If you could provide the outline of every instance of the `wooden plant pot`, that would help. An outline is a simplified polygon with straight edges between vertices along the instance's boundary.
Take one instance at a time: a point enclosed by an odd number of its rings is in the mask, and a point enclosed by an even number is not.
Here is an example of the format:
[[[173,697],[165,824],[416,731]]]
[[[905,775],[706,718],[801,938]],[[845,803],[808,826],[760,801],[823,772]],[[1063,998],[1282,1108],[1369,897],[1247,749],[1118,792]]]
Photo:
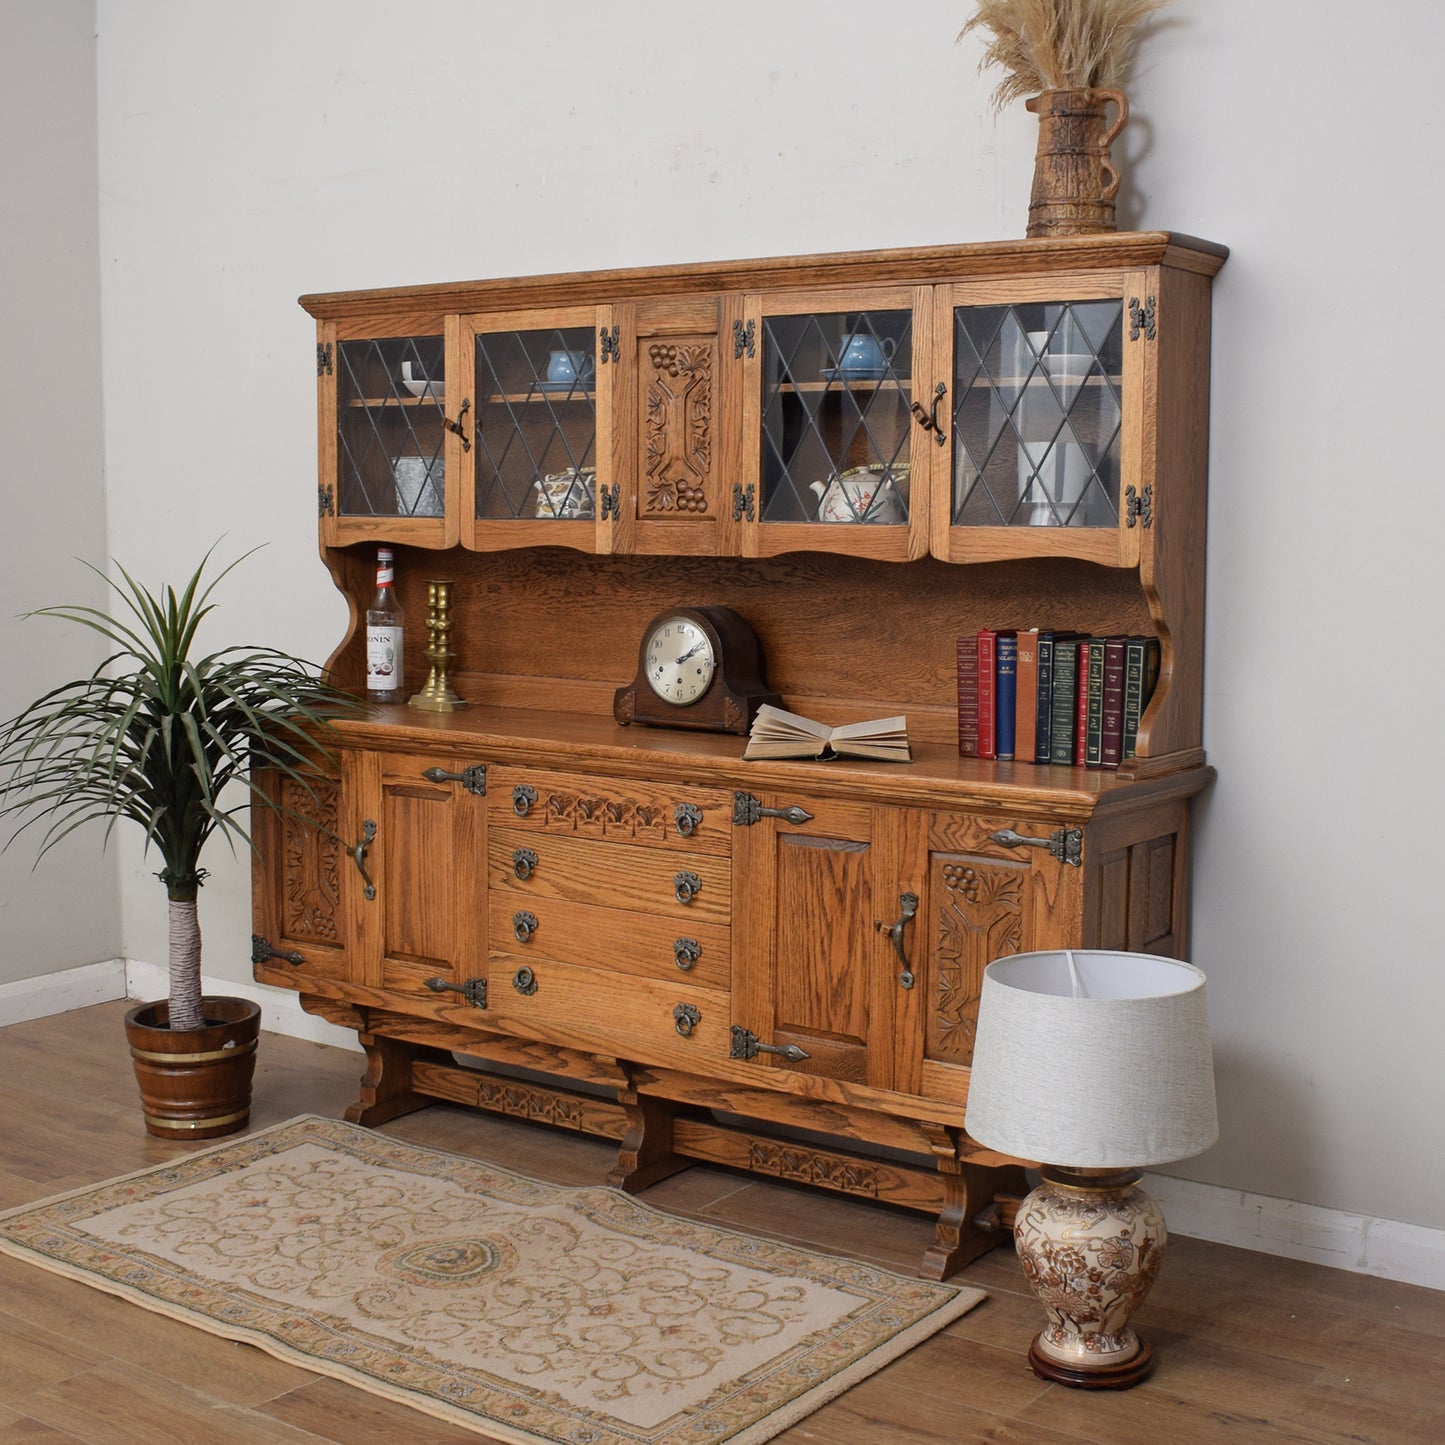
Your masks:
[[[1039,117],[1040,127],[1026,236],[1031,237],[1083,235],[1116,230],[1115,203],[1121,176],[1110,158],[1110,148],[1128,120],[1129,110],[1126,96],[1114,89],[1049,90],[1027,100],[1024,107]],[[1106,117],[1109,104],[1117,106],[1117,115],[1111,127]]]
[[[238,1132],[249,1123],[252,1081],[261,1019],[260,1005],[240,998],[208,997],[202,999],[207,1024],[199,1029],[174,1031],[168,1027],[169,1001],[140,1004],[126,1013],[125,1028],[140,1093],[147,1132],[156,1137],[174,1139],[207,1139]]]

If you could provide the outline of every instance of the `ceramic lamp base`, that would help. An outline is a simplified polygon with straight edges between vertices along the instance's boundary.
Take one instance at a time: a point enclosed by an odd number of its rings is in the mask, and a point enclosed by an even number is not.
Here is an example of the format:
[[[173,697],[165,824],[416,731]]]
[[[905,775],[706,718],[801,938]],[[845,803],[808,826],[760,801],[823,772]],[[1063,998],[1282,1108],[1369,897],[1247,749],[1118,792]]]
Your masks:
[[[1015,1224],[1016,1247],[1024,1274],[1045,1308],[1049,1322],[1032,1343],[1029,1360],[1038,1377],[1081,1388],[1127,1388],[1147,1378],[1154,1366],[1152,1353],[1127,1324],[1157,1276],[1167,1235],[1158,1205],[1136,1185],[1137,1172],[1043,1169],[1043,1182],[1021,1204]]]

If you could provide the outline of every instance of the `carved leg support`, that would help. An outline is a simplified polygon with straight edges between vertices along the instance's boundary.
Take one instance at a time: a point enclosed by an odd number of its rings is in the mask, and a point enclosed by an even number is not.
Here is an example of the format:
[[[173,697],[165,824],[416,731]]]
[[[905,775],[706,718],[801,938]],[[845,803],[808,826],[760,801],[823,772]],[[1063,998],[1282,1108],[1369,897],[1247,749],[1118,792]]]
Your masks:
[[[626,1131],[620,1145],[617,1163],[608,1176],[607,1184],[634,1194],[664,1178],[691,1166],[693,1161],[676,1154],[673,1149],[673,1122],[675,1107],[670,1101],[640,1094],[630,1088],[618,1091],[618,1100],[625,1110]]]
[[[433,1100],[412,1090],[411,1063],[418,1050],[408,1043],[359,1031],[358,1038],[365,1050],[367,1063],[361,1082],[359,1100],[346,1110],[345,1118],[351,1122],[373,1127],[429,1105]]]
[[[978,1216],[992,1210],[998,1194],[1017,1195],[1026,1188],[1023,1168],[973,1165],[960,1158],[961,1131],[944,1128],[935,1130],[930,1126],[928,1130],[944,1188],[944,1203],[936,1222],[935,1243],[926,1251],[919,1270],[919,1276],[940,1281],[989,1250],[1012,1239],[1010,1233],[996,1224],[984,1229],[976,1222]],[[999,1218],[996,1210],[989,1218]]]

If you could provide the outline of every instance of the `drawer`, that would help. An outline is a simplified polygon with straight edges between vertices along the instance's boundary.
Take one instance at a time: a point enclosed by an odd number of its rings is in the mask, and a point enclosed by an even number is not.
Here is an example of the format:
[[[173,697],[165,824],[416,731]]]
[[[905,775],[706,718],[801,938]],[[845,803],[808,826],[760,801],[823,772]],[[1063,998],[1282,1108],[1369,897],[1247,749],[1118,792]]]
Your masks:
[[[562,1046],[577,1047],[615,1057],[708,1070],[727,1058],[731,1038],[729,996],[726,992],[635,977],[625,978],[595,969],[542,960],[494,955],[489,966],[487,1022],[513,1033]]]
[[[694,919],[678,919],[547,898],[529,897],[498,889],[489,894],[489,932],[493,960],[500,954],[517,956],[519,962],[549,960],[581,965],[611,973],[664,980],[678,979],[706,987],[728,987],[730,974],[730,930],[726,925]]]
[[[726,857],[497,827],[490,832],[488,847],[488,883],[492,889],[540,899],[550,898],[658,914],[686,923],[700,919],[726,923],[730,912],[731,862]]]
[[[730,857],[732,836],[732,793],[723,790],[653,784],[499,765],[488,775],[488,825],[542,834]]]

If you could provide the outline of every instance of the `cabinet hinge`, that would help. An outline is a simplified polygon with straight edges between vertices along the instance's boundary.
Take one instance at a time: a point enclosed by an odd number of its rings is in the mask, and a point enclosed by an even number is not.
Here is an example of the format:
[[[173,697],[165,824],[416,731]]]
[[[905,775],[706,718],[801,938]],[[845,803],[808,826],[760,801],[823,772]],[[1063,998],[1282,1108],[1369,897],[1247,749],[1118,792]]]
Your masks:
[[[750,319],[745,324],[740,320],[735,320],[733,324],[734,350],[735,359],[740,358],[745,354],[750,358],[755,357],[755,322]]]
[[[447,771],[439,767],[432,767],[423,771],[422,777],[430,782],[459,781],[467,791],[477,796],[486,796],[487,765],[478,764],[466,767],[460,772]]]
[[[735,791],[732,823],[736,826],[752,826],[765,817],[775,817],[797,826],[812,820],[814,815],[795,805],[784,808],[763,807],[758,797],[742,791]]]
[[[737,521],[745,516],[750,521],[755,520],[754,484],[747,484],[735,483],[733,489],[733,520]]]
[[[318,485],[318,515],[322,517],[334,514],[334,493],[332,484],[328,483],[323,485]]]
[[[467,980],[462,983],[451,982],[436,976],[424,981],[424,986],[435,993],[454,991],[460,993],[468,1004],[479,1009],[486,1009],[488,1005],[487,1001],[488,987],[486,979],[479,978]]]
[[[1131,297],[1129,301],[1130,328],[1129,337],[1131,341],[1137,341],[1141,334],[1150,342],[1156,338],[1156,323],[1155,319],[1156,297],[1151,295],[1146,297],[1142,305],[1138,297]]]
[[[620,518],[620,483],[615,483],[608,487],[601,487],[601,520],[606,520],[610,517]]]
[[[1042,838],[1022,836],[1012,829],[1001,829],[990,834],[988,839],[1005,847],[1038,847],[1047,849],[1051,855],[1069,866],[1082,866],[1082,828],[1061,828]]]
[[[620,362],[620,328],[614,325],[610,330],[605,327],[599,329],[599,364],[605,364],[610,360],[614,362]]]
[[[264,937],[253,935],[251,959],[253,966],[259,966],[273,959],[277,959],[298,966],[305,962],[304,957],[299,952],[278,950]]]
[[[317,344],[317,376],[333,374],[333,348],[331,342]]]
[[[1126,525],[1131,528],[1138,524],[1147,529],[1152,527],[1152,485],[1145,485],[1141,493],[1136,492],[1136,488],[1131,484],[1126,489]]]
[[[729,1057],[738,1060],[749,1061],[761,1054],[773,1054],[795,1063],[803,1061],[811,1056],[797,1045],[780,1046],[761,1043],[755,1034],[734,1024],[731,1028],[731,1041]]]

